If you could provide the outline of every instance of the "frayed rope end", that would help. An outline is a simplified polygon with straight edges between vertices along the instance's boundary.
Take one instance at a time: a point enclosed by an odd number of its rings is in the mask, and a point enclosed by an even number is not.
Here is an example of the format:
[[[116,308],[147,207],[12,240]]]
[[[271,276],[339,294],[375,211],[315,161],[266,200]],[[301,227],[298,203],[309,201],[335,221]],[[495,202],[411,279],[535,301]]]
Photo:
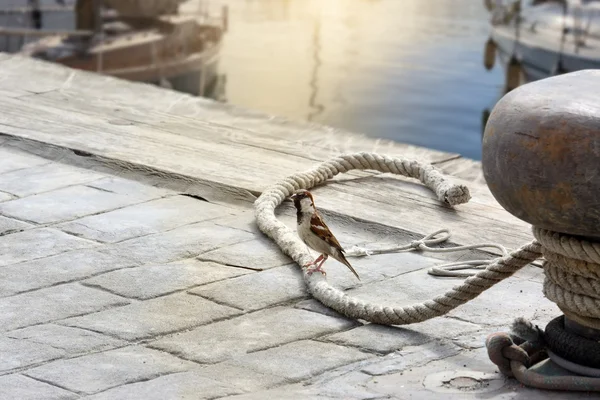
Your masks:
[[[361,257],[366,256],[370,256],[374,253],[372,251],[366,248],[355,245],[349,249],[346,253],[347,256]]]
[[[543,339],[543,333],[541,329],[536,325],[526,319],[522,317],[517,317],[513,322],[511,326],[511,332],[516,336],[524,340],[531,342],[537,342]]]

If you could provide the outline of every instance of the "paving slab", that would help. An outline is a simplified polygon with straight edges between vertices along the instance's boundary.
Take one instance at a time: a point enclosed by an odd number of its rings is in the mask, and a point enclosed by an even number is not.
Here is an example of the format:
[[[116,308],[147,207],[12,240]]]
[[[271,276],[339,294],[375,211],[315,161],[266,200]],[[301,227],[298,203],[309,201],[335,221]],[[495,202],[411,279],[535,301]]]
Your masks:
[[[0,398],[4,400],[73,400],[79,397],[77,394],[43,382],[18,374],[0,376]]]
[[[212,261],[227,265],[238,266],[243,266],[255,269],[268,269],[281,266],[292,263],[294,261],[284,254],[275,243],[265,237],[259,237],[259,238],[241,243],[236,244],[208,252],[202,254],[200,258],[206,261]]]
[[[473,300],[450,312],[448,316],[481,325],[501,325],[516,318],[521,316],[531,319],[543,315],[549,318],[560,314],[559,309],[543,295],[542,287],[540,283],[518,278],[511,278],[499,283]],[[349,291],[349,294],[363,300],[383,304],[403,306],[422,302],[433,298],[444,293],[463,281],[463,278],[443,278],[431,276],[424,270],[418,270],[398,277],[364,285]],[[506,305],[498,302],[498,296],[506,296],[506,293],[512,293],[511,297],[506,299]]]
[[[242,390],[226,382],[219,381],[210,377],[200,376],[192,372],[186,372],[182,373],[176,373],[141,382],[124,385],[92,396],[85,397],[86,400],[163,400],[167,399],[188,400],[214,399],[243,392]]]
[[[105,178],[87,184],[87,186],[111,193],[124,196],[132,196],[141,201],[148,201],[162,197],[175,195],[177,193],[168,189],[147,184],[130,179],[127,179],[122,177],[109,175]]]
[[[235,209],[202,201],[186,196],[171,196],[87,217],[56,226],[60,229],[82,237],[104,242],[117,242],[132,238],[169,230],[181,226],[236,213]]]
[[[189,292],[247,311],[261,309],[273,305],[307,296],[306,288],[300,270],[294,265],[279,267],[260,272],[254,273],[231,279],[202,286]]]
[[[589,399],[598,398],[596,393],[549,391],[527,388],[514,379],[509,379],[499,374],[494,365],[486,362],[487,356],[484,349],[476,351],[464,351],[426,364],[405,366],[400,370],[387,374],[373,376],[356,370],[352,371],[344,367],[330,371],[304,382],[246,394],[224,397],[228,399],[242,400],[275,399],[290,400],[315,398],[322,399],[347,399],[351,400],[374,399],[416,399],[420,400],[441,399],[457,400],[468,399],[532,400],[543,399]]]
[[[427,354],[418,354],[426,356],[425,360],[410,355],[408,351],[403,353],[408,356],[404,361],[402,355],[391,355],[387,357],[370,358],[365,360],[333,369],[317,375],[301,383],[282,386],[272,389],[241,395],[226,397],[227,398],[243,400],[275,398],[285,400],[297,400],[310,398],[329,399],[366,399],[389,398],[381,395],[377,390],[367,386],[367,383],[375,382],[380,378],[362,370],[372,364],[385,363],[395,363],[399,371],[405,371],[432,360],[431,356],[438,357],[450,357],[458,353],[458,349],[450,347],[445,348],[436,343],[431,343],[425,346],[431,349],[437,348],[435,354],[430,354],[428,359]],[[403,384],[401,380],[397,383],[400,391]],[[401,399],[408,398],[401,395],[397,397],[390,397]],[[434,399],[440,397],[423,397],[427,399]]]
[[[486,327],[480,330],[472,332],[465,333],[451,338],[452,342],[456,345],[464,349],[471,350],[485,347],[486,338],[492,333],[497,332],[510,332],[510,327],[508,323],[506,326],[500,327]]]
[[[57,255],[11,265],[0,268],[0,297],[2,297],[68,282],[83,279],[100,273],[137,265],[135,261],[118,256],[102,253],[94,249],[81,249],[62,253]]]
[[[24,96],[31,95],[31,93],[23,90],[17,89],[14,91],[9,91],[4,89],[0,89],[0,96],[12,98],[16,98]]]
[[[214,222],[221,226],[225,226],[241,230],[258,235],[264,237],[264,235],[258,228],[253,210],[249,210],[238,214],[236,216],[221,218],[217,221]]]
[[[23,197],[60,188],[89,182],[103,178],[105,175],[93,171],[55,162],[47,164],[39,165],[4,173],[0,180],[0,190],[10,193],[19,197]]]
[[[416,271],[426,274],[426,269],[442,264],[441,260],[423,256],[415,252],[384,254],[363,257],[347,257],[348,260],[360,276],[360,282],[356,278],[346,266],[330,258],[328,261],[323,264],[323,268],[326,272],[329,283],[337,288],[346,289],[357,287],[364,287],[370,283],[390,280],[391,278],[400,277],[411,272]]]
[[[217,364],[185,372],[171,374],[147,381],[126,385],[97,394],[86,398],[86,400],[162,400],[166,399],[191,400],[212,399],[239,393],[259,390],[285,382],[285,378],[272,375],[258,373],[244,368],[222,364]]]
[[[108,336],[87,330],[71,327],[53,324],[43,324],[15,330],[6,333],[7,337],[22,340],[20,341],[51,346],[52,348],[63,350],[66,355],[73,356],[91,352],[97,352],[119,347],[125,346],[127,342]]]
[[[3,202],[11,200],[16,198],[16,197],[8,193],[0,191],[0,203]]]
[[[378,399],[377,395],[372,391],[366,390],[362,385],[372,377],[360,372],[349,372],[341,376],[336,376],[328,379],[327,382],[320,382],[317,384],[302,383],[290,384],[267,390],[256,391],[252,393],[222,397],[225,399],[248,400],[277,399],[280,400],[303,400],[308,399],[331,400],[357,400]]]
[[[10,297],[0,298],[0,331],[6,331],[60,319],[89,313],[110,307],[121,306],[129,303],[128,299],[75,283],[70,283],[20,294]]]
[[[220,218],[216,223],[220,225],[242,230],[255,234],[260,237],[265,238],[267,237],[257,227],[255,215],[253,210],[249,210],[232,217]],[[276,209],[275,214],[277,218],[291,228],[295,230],[296,224],[296,218],[295,209],[289,203],[285,203]]]
[[[105,211],[148,200],[147,196],[138,194],[133,191],[129,194],[121,194],[83,185],[77,185],[6,202],[0,204],[0,213],[19,219],[44,224],[55,223],[70,220]]]
[[[204,326],[185,332],[180,333],[149,343],[150,347],[160,349],[187,359],[203,363],[215,363],[251,352],[260,350],[303,339],[308,339],[351,328],[356,322],[346,319],[330,317],[312,312],[285,307],[277,307],[270,309],[264,310]]]
[[[50,161],[46,159],[14,149],[4,148],[0,148],[0,175],[8,172],[50,163]]]
[[[382,398],[441,399],[456,400],[489,398],[506,400],[553,399],[573,399],[598,398],[597,394],[589,394],[578,392],[545,391],[529,388],[522,385],[514,379],[508,379],[499,373],[495,365],[488,361],[485,349],[465,351],[453,356],[399,372],[378,376],[362,383],[364,387]]]
[[[8,235],[0,236],[0,267],[21,262],[42,258],[71,250],[92,247],[97,245],[93,242],[72,236],[55,229],[47,228],[40,228],[36,229],[32,229]]]
[[[84,281],[85,284],[100,287],[125,297],[140,299],[148,299],[187,289],[193,287],[250,273],[247,269],[231,267],[209,262],[198,261],[196,258],[167,264],[147,265],[139,267],[123,269],[117,271],[106,273]]]
[[[366,372],[371,365],[385,364],[397,366],[395,372],[408,370],[433,360],[456,355],[461,350],[449,344],[444,345],[436,342],[431,342],[423,347],[430,350],[429,354],[419,353],[417,357],[411,354],[417,347],[383,357],[375,357],[329,370],[314,376],[300,383],[281,386],[272,389],[254,392],[249,394],[237,395],[226,397],[227,399],[248,400],[270,399],[295,400],[316,398],[321,399],[350,399],[354,400],[388,398],[401,399],[410,398],[405,396],[391,397],[382,396],[375,389],[368,387],[366,383],[376,381],[379,377]],[[402,380],[398,384],[401,391]],[[434,400],[440,397],[429,397]]]
[[[331,308],[327,307],[319,301],[313,298],[308,298],[310,299],[301,300],[297,302],[294,306],[294,308],[302,309],[325,315],[334,317],[345,318],[344,316]]]
[[[543,287],[540,282],[516,279],[507,279],[484,293],[472,301],[450,312],[448,316],[483,325],[487,324],[498,326],[511,323],[515,318],[520,317],[535,321],[542,321],[544,327],[549,321],[562,313],[556,304],[547,299],[543,293]]]
[[[473,332],[480,329],[479,325],[443,317],[441,317],[419,323],[405,326],[388,326],[373,324],[369,324],[339,333],[328,336],[322,339],[347,346],[351,346],[384,354],[399,350],[406,346],[420,345],[439,338],[454,338],[467,332]]]
[[[520,279],[538,281],[541,279],[543,280],[544,274],[543,268],[537,265],[529,264],[516,272],[513,276]]]
[[[33,225],[20,221],[13,219],[0,216],[0,236],[2,236],[13,233],[19,232],[32,227]],[[0,200],[1,202],[1,197]]]
[[[383,357],[369,360],[364,363],[358,368],[360,371],[370,375],[377,376],[401,372],[420,366],[425,365],[433,361],[439,360],[453,356],[460,353],[463,349],[447,340],[435,340],[419,346],[408,346],[397,352],[391,353]]]
[[[191,369],[196,365],[161,352],[140,346],[127,347],[65,360],[59,360],[27,371],[26,375],[67,389],[72,391],[90,394],[125,384],[155,378],[159,376]]]
[[[179,227],[169,231],[131,239],[121,242],[104,246],[101,251],[122,257],[131,258],[141,263],[150,264],[166,263],[195,257],[205,252],[229,245],[252,239],[253,235],[247,232],[231,228],[216,225],[209,221]]]
[[[338,399],[377,399],[378,397],[375,392],[365,387],[363,383],[372,379],[369,375],[357,370],[351,370],[343,367],[338,370],[329,371],[308,381],[303,383],[296,388],[288,387],[289,388],[281,387],[283,398],[299,394],[305,397],[318,397],[323,396]]]
[[[135,303],[122,307],[110,309],[92,314],[60,321],[60,324],[87,329],[108,334],[129,340],[136,340],[158,336],[194,327],[238,314],[239,310],[218,304],[197,296],[181,293]]]
[[[299,380],[308,378],[337,367],[373,357],[374,356],[354,349],[333,344],[307,340],[303,340],[258,352],[251,353],[231,360],[231,364],[248,368],[255,371],[281,376],[293,380]]]
[[[0,336],[0,373],[3,373],[48,361],[62,357],[65,353],[63,350],[55,348],[47,344],[39,343]]]
[[[234,365],[227,362],[204,366],[199,369],[193,371],[193,375],[209,377],[220,381],[229,383],[245,392],[251,392],[280,385],[287,382],[287,378],[271,374],[254,371],[250,369]]]

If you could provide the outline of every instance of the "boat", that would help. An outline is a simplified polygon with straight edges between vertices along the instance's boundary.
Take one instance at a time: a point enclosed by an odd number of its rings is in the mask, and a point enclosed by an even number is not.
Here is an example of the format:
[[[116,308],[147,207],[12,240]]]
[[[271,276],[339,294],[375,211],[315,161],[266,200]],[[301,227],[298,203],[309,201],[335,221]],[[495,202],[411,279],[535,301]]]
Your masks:
[[[182,0],[77,0],[74,9],[74,30],[51,30],[24,28],[0,28],[0,34],[21,37],[23,44],[16,52],[20,54],[61,64],[71,68],[104,74],[128,80],[149,83],[198,96],[203,96],[212,92],[218,82],[218,62],[224,34],[227,28],[227,9],[223,8],[220,16],[215,17],[205,14],[179,14],[179,6]]]
[[[556,75],[580,70],[600,68],[600,0],[543,0],[519,1],[485,0],[485,4],[490,13],[490,36],[486,42],[484,54],[484,65],[488,70],[493,68],[497,57],[506,74],[505,93],[522,84]]]

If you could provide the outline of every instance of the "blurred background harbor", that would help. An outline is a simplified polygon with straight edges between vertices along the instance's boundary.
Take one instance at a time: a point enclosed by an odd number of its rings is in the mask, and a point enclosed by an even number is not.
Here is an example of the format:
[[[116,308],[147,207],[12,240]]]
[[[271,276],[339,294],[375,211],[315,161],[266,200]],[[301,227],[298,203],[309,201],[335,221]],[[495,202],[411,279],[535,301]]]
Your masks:
[[[484,55],[490,32],[490,13],[484,1],[461,0],[191,0],[181,4],[179,12],[184,15],[201,14],[213,9],[226,25],[223,34],[212,35],[213,49],[220,54],[212,69],[216,83],[208,85],[205,77],[199,94],[270,114],[315,122],[372,136],[457,153],[469,158],[480,159],[482,134],[486,116],[505,91],[505,72],[498,62],[489,70],[484,67]],[[73,13],[52,11],[44,15],[42,29],[75,29]],[[29,14],[0,14],[0,27],[28,25]],[[28,0],[0,0],[1,9],[29,6]],[[177,82],[160,78],[155,81],[177,89]],[[49,9],[62,2],[43,0],[40,5]],[[66,6],[73,6],[74,0],[66,0]],[[0,48],[4,42],[0,35]]]
[[[231,18],[230,29],[223,51],[223,70],[227,77],[227,98],[230,102],[280,115],[313,121],[377,137],[459,153],[467,157],[480,159],[482,114],[500,98],[503,82],[501,68],[488,72],[482,66],[482,51],[489,32],[488,12],[479,0],[229,0]]]

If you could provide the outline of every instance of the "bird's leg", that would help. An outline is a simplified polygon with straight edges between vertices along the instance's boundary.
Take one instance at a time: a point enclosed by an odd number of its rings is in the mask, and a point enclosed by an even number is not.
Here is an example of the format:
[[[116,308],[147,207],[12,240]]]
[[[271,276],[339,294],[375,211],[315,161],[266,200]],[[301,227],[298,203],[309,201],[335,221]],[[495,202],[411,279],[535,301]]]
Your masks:
[[[320,261],[322,260],[323,256],[324,255],[320,255],[318,258],[311,262],[303,266],[306,268],[312,266],[316,264]]]
[[[328,258],[328,256],[329,255],[325,254],[323,255],[322,256],[322,260],[320,264],[318,265],[317,270],[319,270],[319,272],[321,267]]]
[[[326,276],[326,272],[321,269],[321,267],[326,260],[327,260],[328,256],[327,254],[323,254],[317,258],[312,264],[313,265],[319,264],[314,268],[308,268],[308,272],[307,270],[308,275],[312,275],[312,273],[317,272],[319,272]]]

